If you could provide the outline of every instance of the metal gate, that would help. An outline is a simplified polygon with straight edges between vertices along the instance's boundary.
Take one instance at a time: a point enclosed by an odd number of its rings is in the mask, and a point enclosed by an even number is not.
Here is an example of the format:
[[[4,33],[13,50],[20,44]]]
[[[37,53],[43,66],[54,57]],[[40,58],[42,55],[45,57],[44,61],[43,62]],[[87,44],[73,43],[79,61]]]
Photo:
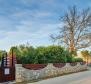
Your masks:
[[[11,55],[6,53],[2,54],[2,59],[0,69],[0,82],[4,82],[11,81],[15,80],[15,67],[16,61],[16,57],[12,49]]]
[[[11,81],[15,80],[15,67],[0,67],[0,82],[4,82]]]

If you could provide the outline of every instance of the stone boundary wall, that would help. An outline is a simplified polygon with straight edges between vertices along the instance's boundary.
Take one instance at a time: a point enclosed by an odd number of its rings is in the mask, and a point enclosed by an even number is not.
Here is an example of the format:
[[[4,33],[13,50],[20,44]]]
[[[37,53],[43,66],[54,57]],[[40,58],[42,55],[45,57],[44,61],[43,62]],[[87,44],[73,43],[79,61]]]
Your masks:
[[[77,63],[75,66],[71,66],[70,63],[66,63],[65,66],[64,66],[60,68],[61,67],[56,67],[52,64],[48,64],[45,68],[37,70],[33,70],[27,69],[22,66],[22,64],[16,64],[16,82],[21,82],[33,80],[45,78],[57,76],[69,73],[72,73],[82,71],[87,69],[88,68],[86,64]]]

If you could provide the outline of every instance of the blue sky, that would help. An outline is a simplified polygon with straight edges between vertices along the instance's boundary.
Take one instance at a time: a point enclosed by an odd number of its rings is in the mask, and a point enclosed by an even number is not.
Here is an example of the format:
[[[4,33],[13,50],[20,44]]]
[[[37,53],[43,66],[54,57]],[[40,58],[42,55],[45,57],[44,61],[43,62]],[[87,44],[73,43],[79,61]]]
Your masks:
[[[52,43],[50,39],[49,35],[53,33],[57,33],[59,25],[60,26],[62,26],[61,22],[59,20],[60,16],[62,16],[69,6],[71,6],[75,5],[80,9],[84,8],[91,7],[91,0],[0,0],[0,49],[10,50],[9,49],[10,47],[15,45],[24,44],[28,42],[33,46],[51,45]]]

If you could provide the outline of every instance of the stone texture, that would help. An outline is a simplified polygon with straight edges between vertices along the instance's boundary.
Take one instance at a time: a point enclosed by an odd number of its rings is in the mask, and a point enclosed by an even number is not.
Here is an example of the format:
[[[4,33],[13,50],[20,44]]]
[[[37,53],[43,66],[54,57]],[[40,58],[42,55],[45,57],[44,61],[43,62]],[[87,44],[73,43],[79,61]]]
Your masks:
[[[60,68],[54,67],[53,64],[48,64],[47,67],[44,68],[40,70],[30,70],[22,67],[22,64],[16,64],[16,82],[20,82],[32,80],[44,78],[49,77],[53,77],[58,75],[67,74],[68,73],[77,72],[82,70],[86,70],[87,69],[87,65],[86,64],[84,65],[80,65],[80,62],[79,64],[78,62],[76,66],[72,66],[68,63],[66,63],[66,65],[64,67]]]

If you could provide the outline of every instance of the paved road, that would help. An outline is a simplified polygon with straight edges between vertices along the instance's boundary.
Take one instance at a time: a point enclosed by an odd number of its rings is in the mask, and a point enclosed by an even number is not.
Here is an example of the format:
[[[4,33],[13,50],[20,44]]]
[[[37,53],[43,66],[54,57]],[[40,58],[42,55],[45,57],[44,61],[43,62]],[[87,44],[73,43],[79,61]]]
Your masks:
[[[58,77],[45,80],[40,81],[35,83],[29,83],[32,84],[91,84],[91,69],[90,71],[86,71],[72,74]]]

